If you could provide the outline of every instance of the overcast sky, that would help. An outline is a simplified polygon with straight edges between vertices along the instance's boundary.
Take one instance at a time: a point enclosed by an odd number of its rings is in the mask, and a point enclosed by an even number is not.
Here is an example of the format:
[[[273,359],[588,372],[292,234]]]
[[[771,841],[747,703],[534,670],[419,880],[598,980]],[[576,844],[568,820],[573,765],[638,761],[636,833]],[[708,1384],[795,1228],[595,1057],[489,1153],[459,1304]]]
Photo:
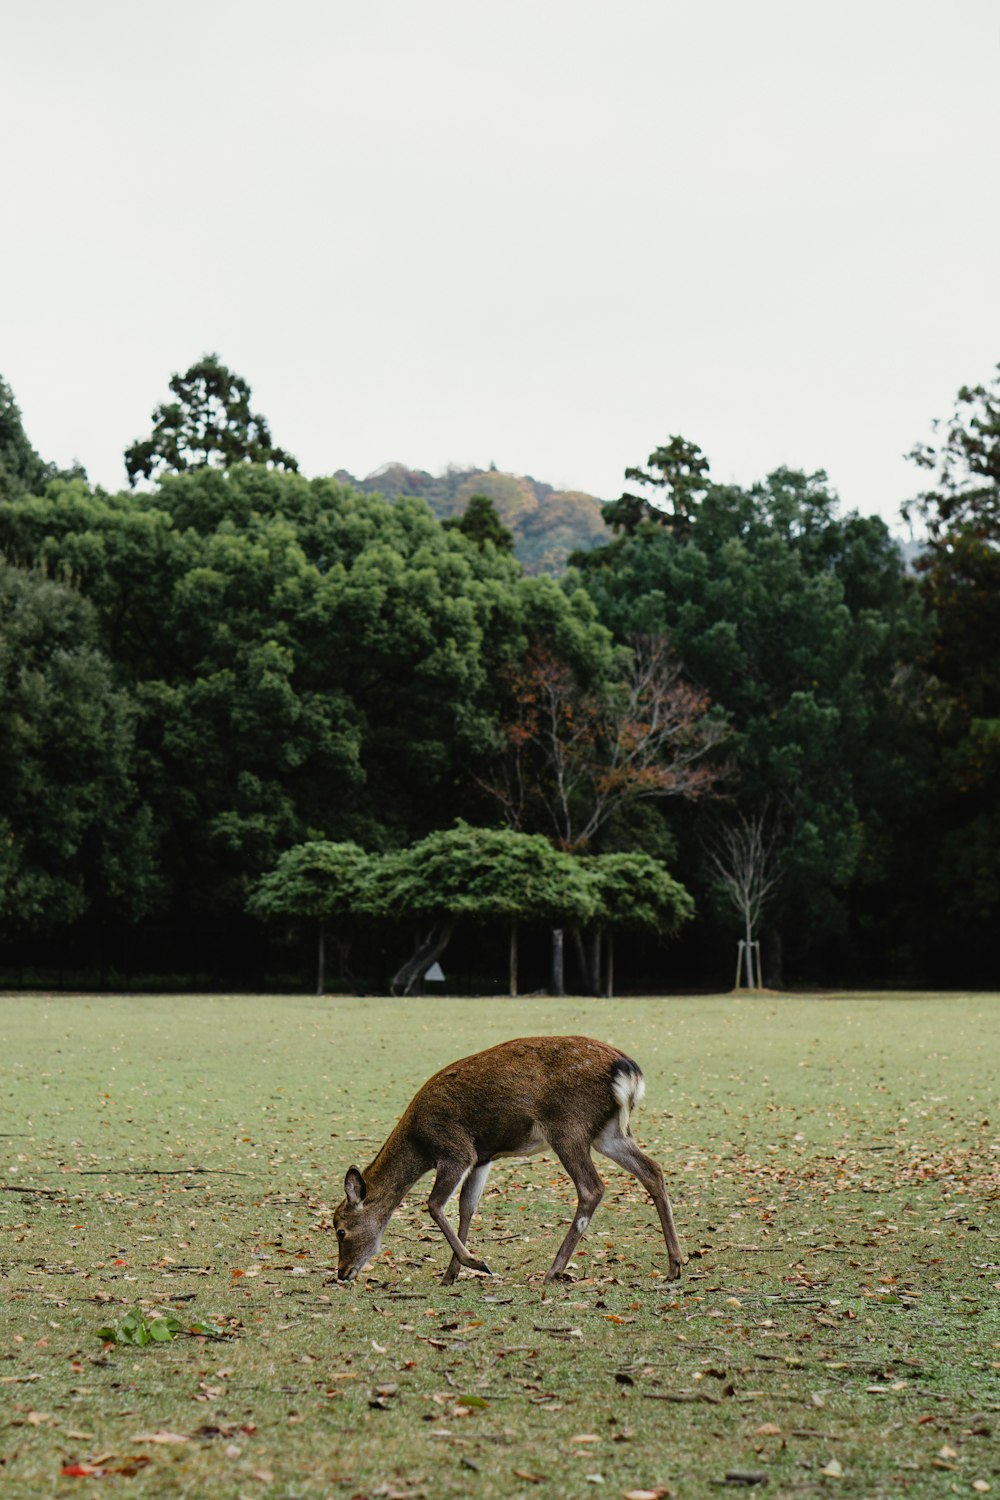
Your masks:
[[[750,483],[780,464],[827,470],[846,507],[895,517],[920,476],[901,456],[952,408],[957,386],[988,379],[1000,355],[1000,5],[984,0],[349,0],[171,0],[170,5],[121,0],[0,0],[0,127],[3,139],[0,364],[41,455],[64,464],[77,457],[103,486],[124,485],[123,448],[147,432],[170,375],[211,350],[251,382],[257,407],[306,473],[366,472],[391,459],[436,471],[451,462],[504,468],[607,497],[620,492],[623,469],[678,432],[703,446],[717,479]]]

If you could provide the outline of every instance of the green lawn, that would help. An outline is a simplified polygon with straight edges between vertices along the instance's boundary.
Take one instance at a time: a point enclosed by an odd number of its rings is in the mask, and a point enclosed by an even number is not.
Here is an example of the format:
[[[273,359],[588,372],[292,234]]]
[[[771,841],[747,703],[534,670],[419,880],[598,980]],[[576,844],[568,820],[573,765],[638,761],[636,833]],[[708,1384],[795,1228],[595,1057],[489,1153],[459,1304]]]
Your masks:
[[[0,1492],[12,1496],[372,1497],[620,1496],[637,1489],[685,1497],[743,1490],[726,1475],[764,1476],[768,1495],[1000,1495],[1000,996],[503,1000],[0,996],[0,1131],[2,1135]],[[648,1091],[634,1133],[664,1167],[688,1261],[682,1283],[670,1285],[655,1213],[636,1183],[600,1158],[609,1191],[576,1257],[574,1284],[541,1285],[575,1198],[551,1157],[496,1167],[470,1241],[498,1273],[439,1286],[449,1253],[415,1192],[387,1229],[384,1253],[355,1285],[330,1281],[337,1248],[328,1224],[348,1164],[365,1165],[419,1083],[447,1061],[514,1035],[582,1030],[620,1045],[644,1066]],[[103,1345],[96,1332],[138,1305],[218,1328],[219,1340],[188,1335],[142,1348]]]

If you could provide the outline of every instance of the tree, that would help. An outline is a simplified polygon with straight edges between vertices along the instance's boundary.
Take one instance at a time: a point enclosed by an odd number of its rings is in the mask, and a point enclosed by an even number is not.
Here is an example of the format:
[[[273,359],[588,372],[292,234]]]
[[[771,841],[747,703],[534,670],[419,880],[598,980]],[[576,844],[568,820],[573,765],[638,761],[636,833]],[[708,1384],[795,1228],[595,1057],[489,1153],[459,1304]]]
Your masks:
[[[135,705],[116,681],[112,666],[99,648],[94,610],[72,590],[39,575],[0,562],[0,928],[7,938],[64,930],[87,913],[103,920],[116,913],[133,919],[149,909],[158,894],[153,864],[151,818],[136,792]]]
[[[617,678],[584,688],[569,664],[545,646],[535,645],[518,668],[506,672],[509,708],[501,727],[503,750],[496,777],[486,787],[497,799],[511,828],[542,828],[567,851],[584,852],[613,812],[623,804],[651,798],[680,797],[696,800],[711,789],[719,773],[707,758],[724,737],[724,726],[708,715],[709,699],[683,679],[680,666],[663,637],[636,638]]]
[[[549,583],[524,580],[516,561],[444,533],[422,502],[357,496],[334,483],[242,464],[226,473],[211,469],[164,477],[156,493],[92,495],[79,482],[0,507],[0,546],[20,563],[73,579],[94,605],[101,641],[134,693],[144,793],[154,811],[167,880],[185,929],[243,911],[250,886],[288,848],[315,836],[380,849],[408,842],[481,799],[466,768],[483,760],[494,742],[498,667],[521,649],[523,616],[537,605],[558,635],[581,632],[574,604]]]
[[[501,521],[493,500],[487,496],[479,493],[471,495],[464,511],[459,517],[448,517],[442,523],[445,529],[457,530],[481,549],[489,542],[499,551],[512,554],[514,548],[514,535]]]
[[[42,460],[25,433],[21,413],[9,385],[0,376],[0,500],[9,499],[29,494],[42,494],[52,478],[85,478],[84,470],[77,464],[64,471]]]
[[[774,894],[780,878],[780,855],[778,827],[766,807],[748,815],[738,810],[734,818],[718,822],[704,841],[712,879],[717,886],[724,904],[741,920],[744,938],[748,988],[753,984],[754,934],[758,932],[762,915],[769,898]],[[761,987],[762,979],[758,966],[757,987]]]
[[[944,439],[939,445],[917,444],[908,456],[925,470],[936,471],[936,484],[903,507],[905,517],[919,516],[926,524],[933,543],[946,542],[950,534],[966,531],[996,540],[1000,534],[1000,363],[990,385],[962,386],[957,394],[955,410],[944,426]]]
[[[666,526],[676,537],[682,539],[688,536],[699,505],[708,489],[709,462],[697,445],[676,435],[649,455],[646,468],[630,467],[625,470],[625,480],[638,484],[645,493],[637,494],[625,491],[619,499],[601,508],[605,521],[615,531],[632,535],[643,521],[654,521]]]
[[[982,953],[991,972],[991,927],[995,929],[1000,902],[1000,655],[984,645],[1000,638],[1000,364],[991,384],[960,388],[953,413],[943,427],[943,440],[937,445],[919,444],[910,455],[934,480],[905,510],[923,521],[928,537],[917,565],[933,634],[923,662],[930,678],[938,768],[924,814],[922,832],[938,846],[930,862],[936,898],[932,924],[946,934],[951,966],[958,951]]]
[[[585,559],[579,576],[597,606],[599,617],[622,643],[638,633],[665,636],[730,727],[725,756],[743,806],[772,802],[785,830],[782,878],[771,908],[770,973],[779,983],[783,934],[794,927],[815,942],[844,932],[852,917],[852,882],[863,877],[867,902],[876,883],[890,881],[889,853],[897,833],[913,822],[913,745],[921,732],[913,670],[927,627],[898,549],[882,521],[839,512],[825,475],[779,469],[751,488],[708,484],[680,533],[664,525],[646,525]],[[682,844],[678,875],[694,886],[704,862],[696,827],[682,816],[677,821]]]
[[[415,950],[392,977],[392,994],[411,995],[428,968],[443,955],[459,920],[482,924],[502,921],[510,927],[510,993],[517,993],[517,927],[521,922],[584,921],[593,912],[593,897],[577,862],[557,850],[544,838],[502,829],[478,828],[460,822],[453,828],[435,832],[403,851],[384,856],[374,870],[364,901],[366,911],[375,916],[417,925],[419,934]]]
[[[601,938],[607,940],[603,992],[609,999],[614,993],[614,935],[617,930],[649,931],[664,936],[675,936],[680,927],[694,916],[694,902],[688,891],[669,875],[662,863],[642,853],[612,853],[584,859],[584,870],[596,902],[596,909],[592,923],[592,939],[588,981],[593,994],[601,993]]]
[[[183,375],[174,373],[168,385],[175,399],[160,405],[153,411],[153,431],[148,439],[138,440],[125,451],[125,463],[130,485],[134,486],[139,478],[149,479],[163,472],[185,472],[209,466],[228,468],[244,461],[295,472],[299,466],[292,456],[273,444],[266,419],[250,407],[251,389],[245,380],[223,365],[216,354],[209,354],[190,367]]]
[[[325,937],[331,929],[338,952],[340,980],[349,979],[348,959],[353,927],[371,858],[354,843],[312,840],[285,851],[273,869],[259,880],[246,904],[250,913],[269,921],[282,920],[296,926],[306,922],[315,927],[317,938],[317,996],[325,993],[326,962]]]

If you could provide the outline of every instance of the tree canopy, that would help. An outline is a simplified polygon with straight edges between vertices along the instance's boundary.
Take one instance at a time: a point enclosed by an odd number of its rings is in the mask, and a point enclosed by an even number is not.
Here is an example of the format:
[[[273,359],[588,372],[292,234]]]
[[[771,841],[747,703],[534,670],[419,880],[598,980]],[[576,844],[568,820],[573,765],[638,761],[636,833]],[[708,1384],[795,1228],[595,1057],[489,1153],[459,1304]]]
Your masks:
[[[352,934],[368,965],[412,991],[442,939],[468,964],[495,941],[470,931],[523,929],[527,963],[540,961],[540,922],[565,931],[592,988],[616,925],[669,933],[672,983],[731,983],[735,917],[721,897],[725,881],[704,829],[768,830],[767,898],[758,917],[769,980],[983,983],[1000,903],[1000,668],[986,644],[1000,631],[998,383],[961,389],[953,415],[915,455],[925,482],[910,511],[927,535],[914,573],[882,520],[843,510],[824,473],[778,468],[754,485],[718,484],[698,446],[674,434],[626,473],[625,493],[607,508],[613,531],[566,572],[547,549],[542,514],[580,515],[571,494],[494,468],[432,476],[394,466],[362,483],[300,475],[254,409],[248,385],[211,355],[176,380],[147,443],[130,450],[139,487],[111,495],[35,452],[9,388],[0,384],[0,933],[4,963],[145,964],[255,982],[291,927],[336,942],[343,976]],[[586,856],[633,861],[605,867],[604,896],[582,879]],[[639,936],[624,955],[634,977],[657,945]],[[529,575],[520,561],[529,535],[539,544]],[[739,884],[739,838],[723,863]]]
[[[173,374],[168,386],[174,399],[158,405],[152,414],[153,428],[149,437],[135,442],[125,451],[125,463],[130,485],[166,472],[180,473],[208,466],[228,468],[237,463],[249,462],[269,465],[294,472],[298,467],[296,459],[273,443],[266,418],[250,409],[251,389],[246,381],[223,365],[216,353],[204,356],[182,374]]]

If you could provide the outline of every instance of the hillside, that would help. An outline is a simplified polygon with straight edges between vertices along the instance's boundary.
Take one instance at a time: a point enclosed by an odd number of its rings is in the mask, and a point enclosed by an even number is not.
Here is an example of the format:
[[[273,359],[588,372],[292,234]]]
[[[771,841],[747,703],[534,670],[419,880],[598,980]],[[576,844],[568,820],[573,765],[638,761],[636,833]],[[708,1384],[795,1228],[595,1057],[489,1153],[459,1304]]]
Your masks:
[[[576,550],[589,551],[611,539],[601,515],[601,500],[585,492],[558,490],[549,484],[496,469],[461,469],[451,466],[438,476],[397,463],[387,463],[361,480],[342,469],[334,477],[361,492],[379,493],[391,499],[404,494],[422,497],[440,519],[463,513],[472,494],[486,494],[494,503],[503,523],[514,535],[516,555],[528,574],[558,574],[565,571],[569,555]]]

